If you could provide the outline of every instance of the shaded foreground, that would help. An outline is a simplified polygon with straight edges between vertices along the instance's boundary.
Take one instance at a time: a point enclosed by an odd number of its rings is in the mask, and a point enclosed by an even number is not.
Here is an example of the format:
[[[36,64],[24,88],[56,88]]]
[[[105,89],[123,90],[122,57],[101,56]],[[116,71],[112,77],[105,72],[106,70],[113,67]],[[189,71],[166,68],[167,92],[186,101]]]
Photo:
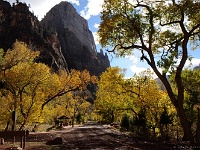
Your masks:
[[[75,149],[84,150],[94,150],[92,149],[99,150],[109,149],[112,150],[114,149],[119,150],[133,150],[131,149],[140,150],[163,150],[176,149],[180,149],[183,147],[178,147],[174,145],[170,144],[162,143],[157,143],[149,141],[140,140],[112,129],[108,126],[102,126],[98,124],[92,123],[88,123],[82,126],[78,126],[73,128],[69,127],[64,129],[60,131],[53,131],[42,133],[31,133],[27,139],[26,150],[71,150]],[[50,140],[52,140],[57,137],[61,137],[63,140],[63,144],[61,145],[46,145],[45,143]],[[10,149],[12,148],[4,147],[0,146],[0,149]]]

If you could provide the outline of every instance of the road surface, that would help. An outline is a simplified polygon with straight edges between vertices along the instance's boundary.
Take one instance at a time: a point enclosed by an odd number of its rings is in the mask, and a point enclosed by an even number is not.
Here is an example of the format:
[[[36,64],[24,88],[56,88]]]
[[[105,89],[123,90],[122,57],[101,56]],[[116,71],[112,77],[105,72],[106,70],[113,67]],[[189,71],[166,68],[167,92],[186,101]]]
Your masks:
[[[113,129],[108,126],[103,126],[99,124],[92,122],[87,123],[81,126],[76,126],[73,128],[68,128],[51,134],[47,134],[45,139],[44,136],[39,136],[38,134],[37,140],[40,141],[50,139],[52,139],[56,137],[61,137],[63,140],[63,144],[58,148],[61,150],[164,150],[175,149],[174,146],[161,143],[154,143],[147,141],[142,140],[142,141],[125,134]]]
[[[104,125],[103,127],[102,125],[92,122],[87,123],[81,126],[75,126],[74,128],[70,127],[67,127],[59,131],[53,131],[42,133],[31,133],[27,139],[27,142],[25,150],[169,150],[173,150],[178,149],[172,145],[168,144],[160,143],[155,143],[150,141],[140,140],[130,136],[124,133],[122,133],[114,129],[109,126]],[[52,140],[56,138],[56,137],[60,137],[63,141],[63,145],[46,145],[45,143]],[[13,147],[12,150],[14,150]]]

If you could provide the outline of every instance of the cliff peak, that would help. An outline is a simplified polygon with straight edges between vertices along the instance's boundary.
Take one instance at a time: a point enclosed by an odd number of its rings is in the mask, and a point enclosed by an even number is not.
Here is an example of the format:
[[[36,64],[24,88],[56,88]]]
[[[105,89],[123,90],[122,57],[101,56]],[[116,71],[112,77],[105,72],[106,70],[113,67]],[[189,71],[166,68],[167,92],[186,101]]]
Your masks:
[[[96,48],[93,35],[88,26],[87,20],[82,17],[77,13],[75,8],[73,7],[71,3],[67,2],[60,2],[60,3],[53,7],[46,15],[42,20],[41,23],[45,28],[51,29],[55,29],[58,34],[58,36],[61,46],[62,52],[66,60],[69,67],[69,69],[73,69],[82,70],[87,69],[91,74],[100,75],[104,70],[105,72],[106,68],[110,66],[110,63],[107,56],[102,55],[104,56],[98,54]]]

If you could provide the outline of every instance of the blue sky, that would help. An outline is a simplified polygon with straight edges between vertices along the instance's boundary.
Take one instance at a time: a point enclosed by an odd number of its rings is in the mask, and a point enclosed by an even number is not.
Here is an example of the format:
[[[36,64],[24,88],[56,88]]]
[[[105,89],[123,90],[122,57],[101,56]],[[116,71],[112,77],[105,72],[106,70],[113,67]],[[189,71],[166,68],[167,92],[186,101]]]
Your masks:
[[[98,37],[96,34],[99,25],[101,21],[100,18],[100,13],[102,9],[101,7],[103,3],[104,0],[66,0],[69,2],[74,6],[78,13],[88,21],[89,28],[91,31],[93,33],[97,49],[98,51],[101,47],[98,43]],[[110,57],[111,66],[118,66],[121,68],[125,68],[127,69],[126,74],[126,78],[131,77],[136,73],[143,71],[150,67],[145,63],[147,62],[140,62],[140,57],[139,52],[135,51],[134,53],[135,54],[125,58],[117,58],[113,55],[109,55]],[[18,0],[21,2],[25,2],[26,4],[30,4],[31,8],[30,7],[30,11],[33,11],[36,16],[37,16],[40,21],[48,11],[54,6],[62,1],[66,1],[64,0]],[[200,49],[199,49],[195,51],[191,51],[189,54],[195,57],[192,61],[192,65],[196,66],[200,64]],[[8,0],[11,4],[17,0]]]

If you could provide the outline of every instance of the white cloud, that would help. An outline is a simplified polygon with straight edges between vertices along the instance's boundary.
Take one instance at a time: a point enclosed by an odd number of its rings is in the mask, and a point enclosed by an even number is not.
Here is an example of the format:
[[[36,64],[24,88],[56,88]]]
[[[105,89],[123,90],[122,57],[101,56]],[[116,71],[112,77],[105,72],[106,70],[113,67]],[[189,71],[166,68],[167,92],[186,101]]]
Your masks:
[[[94,26],[97,30],[99,28],[99,24],[95,23]]]
[[[93,33],[94,40],[96,45],[99,44],[99,37],[97,33],[98,32],[93,32],[92,35]]]
[[[136,54],[138,53],[130,55],[129,56],[125,56],[125,58],[130,60],[132,63],[133,64],[129,66],[130,69],[133,74],[140,75],[138,74],[148,69],[150,69],[151,72],[153,72],[153,78],[157,78],[157,76],[154,72],[152,68],[148,65],[147,65],[145,61],[145,63],[140,61],[139,60]],[[157,69],[161,72],[162,72],[162,69],[160,68]]]
[[[80,5],[79,0],[67,0],[68,2],[78,5]]]
[[[30,6],[30,11],[32,11],[35,13],[33,14],[37,16],[40,21],[48,11],[57,4],[58,4],[64,0],[51,0],[53,1],[47,0],[18,0],[21,2],[25,2],[28,6],[30,3],[31,8]],[[78,5],[80,5],[79,0],[67,0],[68,2]],[[16,0],[11,0],[9,1],[12,5],[12,3],[16,2]]]
[[[132,64],[129,68],[130,68],[130,69],[133,73],[138,75],[140,72],[147,70],[147,67],[138,67],[138,66],[140,62],[139,62],[137,57],[134,55],[127,55],[129,56],[125,56],[125,58],[130,60]]]
[[[83,8],[85,9],[80,12],[81,16],[85,18],[85,19],[89,19],[91,16],[95,16],[99,15],[102,9],[102,5],[104,1],[105,0],[88,0],[88,2],[87,6],[86,6]]]
[[[192,64],[192,65],[196,66],[200,64],[200,58],[193,58],[191,62]]]
[[[200,64],[200,58],[193,58],[191,61],[187,60],[185,66],[185,68],[189,68],[193,69],[195,66],[199,66]]]
[[[147,68],[138,67],[137,65],[134,65],[130,66],[131,71],[136,74],[138,75],[140,72],[147,70]]]
[[[129,55],[124,57],[132,61],[133,64],[137,64],[138,60],[137,56],[136,58],[135,55]]]

